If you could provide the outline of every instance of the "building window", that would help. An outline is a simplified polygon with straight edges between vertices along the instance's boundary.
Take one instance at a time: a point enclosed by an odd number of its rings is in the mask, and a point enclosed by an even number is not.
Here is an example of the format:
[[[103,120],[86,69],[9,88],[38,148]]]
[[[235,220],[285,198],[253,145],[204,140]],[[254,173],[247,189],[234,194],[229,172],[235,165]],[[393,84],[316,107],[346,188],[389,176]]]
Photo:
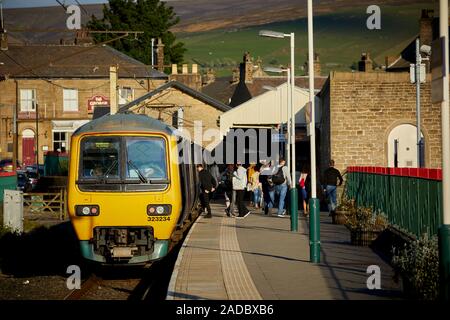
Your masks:
[[[68,133],[66,132],[60,132],[56,131],[54,132],[53,133],[53,151],[64,152],[68,151],[68,142],[67,144],[68,138]]]
[[[66,111],[78,111],[78,90],[76,89],[64,89],[63,92],[63,110]]]
[[[35,111],[36,109],[36,90],[34,89],[20,89],[20,110],[26,112]]]
[[[130,102],[133,101],[134,97],[134,92],[132,88],[128,87],[122,87],[124,88],[119,88],[119,106],[121,106],[125,105]]]

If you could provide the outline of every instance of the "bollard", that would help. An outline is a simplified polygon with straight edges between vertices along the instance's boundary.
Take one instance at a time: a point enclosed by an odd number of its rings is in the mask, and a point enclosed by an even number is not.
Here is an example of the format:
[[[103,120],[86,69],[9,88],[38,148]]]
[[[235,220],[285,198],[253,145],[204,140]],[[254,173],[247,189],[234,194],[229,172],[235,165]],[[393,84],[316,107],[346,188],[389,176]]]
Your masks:
[[[440,293],[441,299],[448,301],[450,298],[450,225],[442,225],[439,229],[439,257],[440,279],[439,283],[440,285]]]
[[[310,213],[310,225],[309,223],[310,231],[310,262],[315,263],[320,263],[320,201],[316,198],[311,198],[309,203]]]
[[[290,191],[290,204],[291,224],[291,231],[297,231],[298,229],[298,204],[297,189],[295,188],[291,188]]]

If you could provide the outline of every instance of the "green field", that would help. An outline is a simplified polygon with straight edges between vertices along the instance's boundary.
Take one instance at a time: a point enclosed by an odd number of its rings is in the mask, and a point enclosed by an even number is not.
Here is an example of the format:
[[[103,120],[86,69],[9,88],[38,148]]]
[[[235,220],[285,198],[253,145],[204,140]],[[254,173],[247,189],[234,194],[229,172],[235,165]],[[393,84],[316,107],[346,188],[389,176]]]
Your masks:
[[[322,74],[326,75],[331,70],[349,70],[360,58],[361,52],[369,52],[375,64],[383,65],[385,55],[396,55],[418,34],[420,13],[422,8],[432,8],[433,4],[426,3],[407,6],[381,6],[381,30],[369,30],[366,26],[366,21],[369,16],[366,12],[366,7],[356,7],[352,9],[314,17],[314,41],[315,51],[319,54],[322,67]],[[213,68],[219,76],[231,74],[232,68],[238,65],[242,60],[243,53],[248,50],[255,59],[260,57],[265,65],[287,65],[289,58],[289,40],[258,37],[259,30],[268,29],[287,33],[295,32],[296,38],[296,73],[300,75],[305,73],[301,68],[307,57],[307,20],[303,18],[297,20],[281,22],[235,30],[218,30],[200,33],[181,33],[177,34],[178,39],[183,42],[188,50],[184,57],[187,63],[198,63],[202,69]]]

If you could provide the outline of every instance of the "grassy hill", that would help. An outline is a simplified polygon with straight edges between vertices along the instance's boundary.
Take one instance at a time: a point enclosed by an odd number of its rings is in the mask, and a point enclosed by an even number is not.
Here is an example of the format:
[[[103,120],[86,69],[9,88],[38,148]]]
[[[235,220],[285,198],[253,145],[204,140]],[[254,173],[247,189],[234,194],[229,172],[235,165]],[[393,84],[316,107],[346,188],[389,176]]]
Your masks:
[[[366,26],[366,21],[369,16],[366,12],[366,6],[356,7],[346,10],[344,9],[331,13],[314,17],[314,41],[315,51],[319,54],[323,72],[325,76],[330,70],[349,70],[360,58],[361,52],[370,52],[372,58],[376,64],[383,65],[385,55],[396,55],[418,34],[420,13],[422,8],[432,8],[437,5],[428,3],[401,6],[381,5],[381,30],[369,30]],[[263,65],[287,65],[289,58],[289,40],[264,38],[258,36],[259,30],[268,29],[287,33],[295,31],[296,39],[296,73],[303,74],[301,67],[307,58],[307,21],[304,17],[297,20],[272,23],[264,25],[229,30],[218,30],[196,33],[176,33],[179,40],[185,43],[188,51],[184,58],[188,63],[197,62],[204,68],[213,68],[219,76],[231,74],[231,69],[239,64],[245,51],[249,51],[254,58],[260,57],[263,61]]]

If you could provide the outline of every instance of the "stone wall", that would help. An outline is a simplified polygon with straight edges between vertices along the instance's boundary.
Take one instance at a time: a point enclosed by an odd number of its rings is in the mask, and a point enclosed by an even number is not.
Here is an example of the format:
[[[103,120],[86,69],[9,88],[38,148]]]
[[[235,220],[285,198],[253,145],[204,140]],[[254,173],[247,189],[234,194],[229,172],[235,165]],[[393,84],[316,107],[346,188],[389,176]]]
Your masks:
[[[321,160],[320,165],[323,169],[330,158],[335,159],[337,169],[343,170],[349,166],[388,166],[387,144],[388,136],[391,130],[398,125],[408,123],[416,126],[416,93],[415,84],[410,84],[409,73],[370,72],[332,72],[321,94],[323,112],[321,142],[322,149],[320,150]],[[428,74],[426,83],[421,85],[421,104],[422,130],[425,140],[425,167],[435,168],[441,166],[441,129],[440,104],[431,105],[431,89],[430,84],[431,78]]]

